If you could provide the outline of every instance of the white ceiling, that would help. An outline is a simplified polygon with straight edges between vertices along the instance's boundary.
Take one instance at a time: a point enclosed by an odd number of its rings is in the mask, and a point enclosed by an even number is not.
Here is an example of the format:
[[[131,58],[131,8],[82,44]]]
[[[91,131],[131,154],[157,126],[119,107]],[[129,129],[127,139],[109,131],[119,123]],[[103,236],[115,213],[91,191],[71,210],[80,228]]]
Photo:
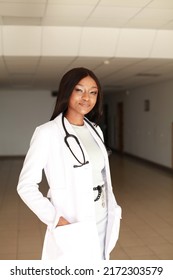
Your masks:
[[[115,91],[121,89],[129,89],[166,80],[173,79],[173,0],[8,0],[4,1],[0,0],[0,89],[7,88],[16,89],[43,89],[56,90],[60,79],[64,72],[71,68],[81,66],[87,67],[94,71],[100,79],[104,88],[111,89]]]

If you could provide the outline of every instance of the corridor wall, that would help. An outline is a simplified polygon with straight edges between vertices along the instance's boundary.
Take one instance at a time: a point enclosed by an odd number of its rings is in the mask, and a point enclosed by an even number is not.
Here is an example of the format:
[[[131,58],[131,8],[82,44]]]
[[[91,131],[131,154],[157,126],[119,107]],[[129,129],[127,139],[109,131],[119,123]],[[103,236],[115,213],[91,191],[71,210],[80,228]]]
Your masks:
[[[129,91],[125,91],[117,93],[109,93],[105,95],[105,102],[108,104],[110,125],[109,132],[109,143],[112,148],[117,149],[116,135],[117,133],[116,129],[117,113],[117,106],[118,102],[123,102],[123,132],[124,152],[162,165],[168,167],[172,167],[172,155],[173,143],[172,134],[173,112],[173,80],[160,83],[158,83],[135,89]],[[145,111],[146,101],[147,99],[150,104],[149,110]]]
[[[34,131],[35,127],[49,120],[51,116],[54,107],[55,99],[51,95],[50,91],[14,90],[0,90],[0,156],[16,156],[25,155],[29,146],[30,139]]]

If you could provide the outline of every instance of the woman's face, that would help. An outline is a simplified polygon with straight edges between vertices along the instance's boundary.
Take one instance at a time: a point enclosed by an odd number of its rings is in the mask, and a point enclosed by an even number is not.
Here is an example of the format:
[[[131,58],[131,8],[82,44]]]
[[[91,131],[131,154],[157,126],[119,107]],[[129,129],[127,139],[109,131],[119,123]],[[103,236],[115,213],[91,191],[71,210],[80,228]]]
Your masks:
[[[81,119],[93,109],[96,103],[98,94],[98,88],[96,83],[92,77],[88,76],[79,81],[79,82],[75,87],[70,97],[68,105],[67,116],[74,119]]]

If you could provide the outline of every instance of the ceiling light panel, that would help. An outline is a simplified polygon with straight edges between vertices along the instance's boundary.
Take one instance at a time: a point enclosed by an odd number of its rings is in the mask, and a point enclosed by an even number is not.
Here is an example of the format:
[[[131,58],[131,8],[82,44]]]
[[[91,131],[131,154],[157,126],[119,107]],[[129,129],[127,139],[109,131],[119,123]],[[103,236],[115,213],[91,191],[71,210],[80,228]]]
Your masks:
[[[39,56],[41,51],[41,27],[23,26],[4,26],[3,29],[3,47],[4,55],[9,56],[35,56]]]

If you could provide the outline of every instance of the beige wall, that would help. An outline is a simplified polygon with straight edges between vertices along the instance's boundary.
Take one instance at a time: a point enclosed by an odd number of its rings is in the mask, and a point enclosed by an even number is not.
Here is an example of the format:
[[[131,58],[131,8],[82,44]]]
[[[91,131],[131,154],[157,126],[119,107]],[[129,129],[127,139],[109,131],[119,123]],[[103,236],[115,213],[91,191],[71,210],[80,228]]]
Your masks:
[[[49,120],[53,110],[54,106],[55,98],[51,97],[51,93],[48,91],[29,91],[24,90],[18,91],[2,91],[1,89],[0,94],[0,156],[5,155],[24,155],[27,150],[29,145],[30,139],[36,126],[45,122]]]
[[[109,141],[111,146],[116,149],[117,148],[116,137],[116,120],[117,116],[116,107],[118,102],[123,101],[124,107],[124,151],[128,153],[151,161],[171,168],[172,162],[172,133],[173,111],[173,80],[161,83],[155,84],[140,88],[134,89],[129,92],[106,94],[105,100],[109,105],[109,118],[111,123],[109,131]],[[150,100],[150,112],[144,112],[144,102],[146,99]]]

